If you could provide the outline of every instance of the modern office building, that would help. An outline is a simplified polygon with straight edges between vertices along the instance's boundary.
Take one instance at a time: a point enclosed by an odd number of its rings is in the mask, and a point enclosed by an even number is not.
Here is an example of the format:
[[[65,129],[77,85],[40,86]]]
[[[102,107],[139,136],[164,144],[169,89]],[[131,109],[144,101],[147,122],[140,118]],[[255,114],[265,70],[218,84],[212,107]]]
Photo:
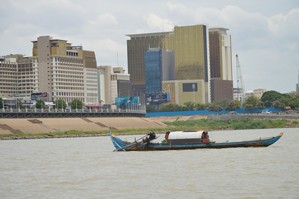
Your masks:
[[[126,35],[130,37],[130,40],[127,40],[127,48],[128,68],[128,72],[130,75],[132,85],[132,89],[133,95],[141,96],[145,94],[145,82],[144,53],[150,49],[151,48],[159,48],[164,49],[162,45],[163,44],[162,40],[170,34],[170,32],[163,32],[159,33],[154,33],[136,34]]]
[[[123,68],[121,67],[117,67],[113,68],[110,66],[99,66],[98,69],[98,85],[99,101],[100,101],[104,104],[114,104],[115,102],[115,98],[118,97],[127,96],[131,96],[131,87],[130,76],[129,74],[125,74]]]
[[[176,26],[173,31],[169,32],[128,35],[131,39],[127,41],[128,61],[128,71],[131,75],[132,86],[135,95],[139,95],[145,92],[145,70],[144,53],[151,48],[160,48],[164,50],[171,50],[174,54],[174,72],[175,80],[194,80],[194,82],[200,81],[198,82],[204,81],[204,95],[199,97],[200,98],[204,97],[204,103],[210,102],[209,70],[209,61],[208,36],[207,27],[204,25],[195,25],[193,26]],[[180,90],[180,95],[189,95],[189,93],[182,90]],[[180,100],[177,104],[183,104],[184,100]],[[202,91],[197,94],[201,95]],[[186,97],[182,97],[179,99],[183,99]],[[191,101],[193,98],[189,98]]]
[[[233,87],[232,64],[232,56],[231,39],[231,35],[227,34],[228,29],[224,28],[216,27],[218,28],[209,28],[209,33],[210,67],[211,89],[211,101],[215,101],[219,100],[228,99],[233,100]]]
[[[174,66],[174,55],[173,51],[165,50],[163,50],[159,48],[152,48],[145,52],[144,57],[145,76],[146,94],[158,93],[162,93],[162,81],[173,80],[175,79]]]

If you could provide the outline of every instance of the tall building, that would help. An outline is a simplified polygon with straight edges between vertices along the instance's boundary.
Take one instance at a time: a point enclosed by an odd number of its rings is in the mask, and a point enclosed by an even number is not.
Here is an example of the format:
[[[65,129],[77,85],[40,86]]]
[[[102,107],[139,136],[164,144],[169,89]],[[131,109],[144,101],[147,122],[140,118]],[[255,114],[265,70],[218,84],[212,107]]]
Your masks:
[[[36,63],[34,63],[32,57],[23,57],[18,59],[18,74],[17,72],[18,78],[18,93],[17,97],[21,98],[28,98],[30,97],[32,92],[37,92],[38,90],[38,71]]]
[[[169,51],[163,50],[159,48],[150,48],[149,50],[145,52],[144,57],[145,76],[146,90],[146,94],[158,93],[162,93],[162,81],[170,80],[174,80],[175,78],[174,67],[174,55],[173,51]]]
[[[127,41],[128,59],[128,69],[131,76],[132,86],[134,91],[139,90],[133,94],[137,95],[145,92],[145,76],[144,53],[150,48],[160,48],[164,50],[170,50],[174,52],[174,60],[175,80],[193,80],[195,81],[190,83],[199,87],[198,82],[202,80],[204,81],[204,92],[193,93],[196,95],[204,95],[199,98],[203,98],[205,103],[210,102],[209,72],[209,61],[208,38],[207,29],[205,25],[196,25],[192,26],[176,26],[172,32],[127,35],[131,38]],[[189,101],[196,98],[181,97],[178,103],[181,104],[186,103],[185,99]],[[184,91],[183,87],[179,87],[180,95],[189,95],[189,93]]]
[[[40,36],[37,40],[32,42],[33,44],[33,64],[37,67],[38,75],[38,92],[46,92],[50,101],[54,101],[61,98],[67,102],[70,102],[75,99],[79,99],[86,103],[99,101],[96,87],[97,67],[95,55],[94,51],[89,51],[83,50],[82,46],[73,46],[65,40],[54,39],[49,36]]]
[[[1,75],[0,82],[0,97],[5,98],[9,98],[17,95],[18,89],[18,80],[17,73],[18,69],[17,58],[15,57],[1,57],[0,60],[0,77]]]
[[[25,97],[29,97],[33,91],[37,91],[38,87],[36,80],[37,80],[37,68],[35,68],[31,57],[25,57],[19,54],[11,55],[13,54],[2,57],[0,60],[0,72],[1,76],[0,81],[0,97],[7,98],[12,98],[12,97],[21,99]]]
[[[209,39],[210,61],[210,67],[211,89],[211,101],[215,101],[219,100],[228,99],[233,100],[233,90],[232,67],[232,57],[231,40],[231,36],[227,33],[228,29],[224,28],[216,27],[218,28],[209,28]]]
[[[31,98],[33,93],[41,93],[44,100],[53,101],[60,99],[70,102],[75,99],[79,99],[85,103],[95,103],[99,101],[98,94],[98,72],[95,53],[92,51],[83,50],[82,46],[73,46],[65,40],[54,39],[49,36],[40,36],[36,41],[32,41],[33,45],[32,52],[32,57],[25,57],[21,55],[8,55],[0,58],[0,71],[1,75],[0,82],[0,97],[7,98],[18,98],[21,100],[27,100]]]
[[[162,40],[170,34],[170,32],[163,32],[159,33],[154,33],[136,34],[126,35],[130,37],[130,40],[127,40],[127,48],[128,68],[128,72],[130,75],[132,85],[132,89],[133,95],[136,95],[141,96],[145,94],[145,82],[144,53],[150,49],[151,48],[159,48],[163,49],[162,46]]]
[[[115,98],[118,97],[127,96],[131,96],[131,87],[130,76],[129,74],[125,74],[123,68],[121,67],[117,67],[113,68],[110,66],[99,66],[98,75],[98,79],[99,99],[102,103],[107,104],[114,104],[115,102]]]

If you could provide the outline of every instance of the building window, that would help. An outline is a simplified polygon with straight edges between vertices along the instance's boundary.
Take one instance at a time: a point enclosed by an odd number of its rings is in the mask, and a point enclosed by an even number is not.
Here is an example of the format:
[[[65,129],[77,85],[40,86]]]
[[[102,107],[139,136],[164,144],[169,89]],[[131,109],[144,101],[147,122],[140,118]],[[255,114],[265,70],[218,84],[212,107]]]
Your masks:
[[[183,83],[183,92],[197,92],[198,90],[198,88],[197,83]]]

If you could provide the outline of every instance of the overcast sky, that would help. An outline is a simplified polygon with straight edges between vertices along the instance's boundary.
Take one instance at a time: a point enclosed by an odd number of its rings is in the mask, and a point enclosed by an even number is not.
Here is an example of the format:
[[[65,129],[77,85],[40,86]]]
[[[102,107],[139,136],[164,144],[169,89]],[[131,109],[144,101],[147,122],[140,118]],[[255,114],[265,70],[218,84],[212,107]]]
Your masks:
[[[128,34],[168,31],[172,31],[175,25],[182,26],[200,24],[205,24],[210,27],[217,26],[228,28],[232,38],[234,79],[236,79],[236,67],[235,54],[239,55],[245,91],[261,88],[278,91],[284,93],[294,91],[298,81],[299,59],[299,0],[252,0],[248,1],[232,0],[147,0],[112,0],[108,1],[98,0],[1,0],[0,13],[0,55],[17,54],[32,55],[32,45],[31,41],[36,40],[38,36],[48,35],[56,39],[64,39],[75,45],[82,45],[84,49],[95,51],[98,65],[122,66],[127,70],[127,52],[126,43]]]

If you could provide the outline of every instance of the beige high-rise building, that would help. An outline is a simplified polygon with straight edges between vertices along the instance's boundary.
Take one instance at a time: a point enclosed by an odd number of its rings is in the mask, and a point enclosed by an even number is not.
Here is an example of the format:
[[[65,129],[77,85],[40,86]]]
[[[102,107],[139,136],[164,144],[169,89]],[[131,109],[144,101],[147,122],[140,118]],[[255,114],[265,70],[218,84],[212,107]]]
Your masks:
[[[209,28],[209,38],[210,62],[211,94],[211,101],[214,101],[228,99],[233,100],[233,87],[232,64],[232,56],[231,39],[231,35],[227,34],[228,29],[219,27]]]
[[[36,41],[32,41],[33,45],[32,52],[32,57],[25,57],[22,55],[8,55],[0,58],[0,71],[1,75],[0,82],[0,97],[5,98],[18,98],[21,100],[30,100],[32,93],[42,93],[47,95],[43,96],[43,100],[52,101],[60,99],[70,102],[75,99],[79,99],[85,103],[96,103],[99,101],[98,92],[98,70],[94,51],[83,50],[83,46],[74,46],[65,40],[58,39],[54,39],[49,36],[40,36]]]
[[[31,57],[25,57],[22,55],[17,54],[13,55],[9,55],[5,56],[0,59],[0,72],[1,76],[0,81],[0,97],[5,98],[17,98],[21,99],[30,97],[31,93],[38,90],[38,85],[36,81],[37,79],[37,70],[33,62]]]
[[[0,60],[0,77],[1,75],[0,82],[0,97],[5,98],[9,98],[17,95],[18,89],[18,82],[17,75],[18,67],[16,58],[8,57],[1,57]]]
[[[73,46],[65,40],[54,39],[49,36],[41,36],[35,41],[33,41],[33,63],[37,66],[38,76],[38,92],[47,92],[49,101],[54,101],[61,98],[67,102],[70,102],[75,99],[79,99],[85,103],[98,102],[97,85],[97,65],[94,51],[89,51],[83,50],[82,46]]]

